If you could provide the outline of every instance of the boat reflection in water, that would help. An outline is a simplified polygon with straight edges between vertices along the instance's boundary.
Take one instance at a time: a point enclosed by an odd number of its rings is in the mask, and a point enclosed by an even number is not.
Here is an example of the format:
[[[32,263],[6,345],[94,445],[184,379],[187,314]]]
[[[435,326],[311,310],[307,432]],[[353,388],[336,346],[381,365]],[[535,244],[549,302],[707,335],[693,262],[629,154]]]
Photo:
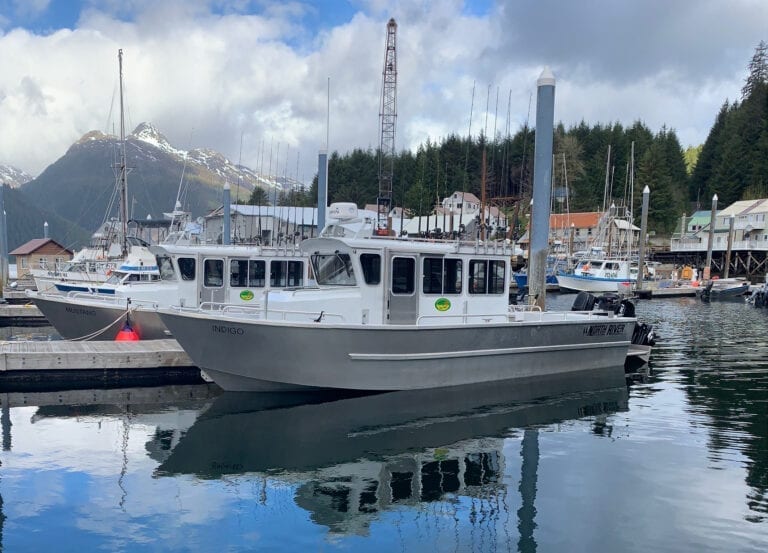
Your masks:
[[[417,506],[458,496],[492,504],[496,513],[506,493],[504,439],[524,432],[522,444],[523,463],[520,488],[523,502],[519,513],[520,547],[531,550],[532,542],[539,426],[627,409],[628,396],[622,366],[610,370],[511,383],[417,391],[395,392],[354,397],[224,392],[192,425],[156,472],[158,477],[189,473],[205,480],[249,473],[297,484],[294,503],[311,513],[312,520],[336,533],[367,535],[370,523],[388,509],[401,506]]]

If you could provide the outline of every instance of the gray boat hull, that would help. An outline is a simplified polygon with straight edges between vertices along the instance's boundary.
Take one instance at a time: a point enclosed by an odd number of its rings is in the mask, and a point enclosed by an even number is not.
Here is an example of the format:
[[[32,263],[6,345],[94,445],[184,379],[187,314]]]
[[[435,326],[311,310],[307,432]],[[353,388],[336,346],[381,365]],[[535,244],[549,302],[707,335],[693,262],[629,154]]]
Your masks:
[[[37,295],[32,298],[35,304],[49,322],[64,339],[113,340],[125,324],[127,309],[114,303],[103,303],[96,301],[78,300],[52,295]],[[138,333],[140,339],[144,340],[169,338],[170,334],[154,309],[131,309],[130,316],[131,327]]]
[[[562,319],[538,315],[542,320],[479,325],[435,326],[392,325],[341,325],[260,320],[228,319],[224,317],[162,309],[159,316],[194,362],[226,391],[298,390],[308,388],[322,388],[381,391],[434,388],[575,372],[623,365],[636,319],[599,317]]]

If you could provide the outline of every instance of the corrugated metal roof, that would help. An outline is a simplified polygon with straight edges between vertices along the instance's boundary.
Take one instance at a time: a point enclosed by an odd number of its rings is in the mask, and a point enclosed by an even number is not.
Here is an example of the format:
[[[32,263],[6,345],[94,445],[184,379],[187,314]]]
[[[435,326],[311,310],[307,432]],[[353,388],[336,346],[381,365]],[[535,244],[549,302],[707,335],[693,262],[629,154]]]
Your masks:
[[[578,212],[580,213],[560,214],[550,214],[550,228],[569,228],[572,223],[575,228],[592,228],[597,227],[602,214],[599,212]]]

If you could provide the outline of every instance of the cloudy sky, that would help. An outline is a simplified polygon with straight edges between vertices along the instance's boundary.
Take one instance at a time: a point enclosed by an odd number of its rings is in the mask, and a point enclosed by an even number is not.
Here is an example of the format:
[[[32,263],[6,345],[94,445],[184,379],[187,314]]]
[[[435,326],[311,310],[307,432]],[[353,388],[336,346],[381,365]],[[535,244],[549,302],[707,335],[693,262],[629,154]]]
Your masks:
[[[91,129],[113,132],[117,128],[118,48],[123,48],[128,131],[145,120],[153,123],[180,149],[211,147],[254,168],[267,170],[270,148],[273,153],[273,172],[310,180],[316,171],[318,150],[325,146],[330,81],[330,149],[345,152],[356,147],[376,147],[379,142],[379,106],[387,20],[393,16],[398,24],[397,149],[404,149],[454,133],[465,135],[470,132],[516,131],[529,118],[534,123],[536,78],[547,64],[557,77],[555,119],[566,124],[644,121],[655,133],[664,125],[676,130],[683,146],[703,142],[723,101],[738,99],[751,57],[760,40],[768,40],[768,0],[363,0],[0,0],[0,161],[36,175],[61,156],[72,143]]]

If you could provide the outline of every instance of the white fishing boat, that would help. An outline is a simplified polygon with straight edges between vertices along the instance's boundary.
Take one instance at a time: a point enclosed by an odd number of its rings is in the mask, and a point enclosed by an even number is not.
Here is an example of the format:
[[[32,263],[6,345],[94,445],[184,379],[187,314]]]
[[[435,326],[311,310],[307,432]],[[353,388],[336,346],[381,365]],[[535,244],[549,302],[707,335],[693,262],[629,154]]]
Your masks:
[[[72,259],[53,267],[45,267],[30,270],[37,290],[43,292],[55,292],[58,284],[81,285],[85,287],[97,286],[107,280],[111,271],[115,270],[125,259],[124,244],[129,248],[136,246],[149,246],[146,242],[137,237],[129,237],[124,241],[120,235],[116,221],[107,221],[92,236],[89,243],[75,254]]]
[[[226,391],[326,389],[393,390],[431,388],[591,370],[624,364],[636,319],[588,312],[550,312],[527,306],[509,306],[510,250],[506,244],[423,241],[373,236],[374,221],[355,234],[341,225],[329,225],[320,237],[303,241],[300,247],[310,258],[317,286],[268,291],[260,305],[249,308],[192,309],[183,307],[159,308],[160,318],[198,366]]]
[[[572,272],[557,274],[557,284],[562,290],[579,291],[585,291],[595,293],[610,292],[629,293],[637,280],[638,270],[638,264],[625,257],[607,257],[598,254],[594,254],[579,261]]]
[[[74,340],[114,340],[127,325],[140,340],[168,338],[170,333],[158,316],[156,308],[169,306],[198,307],[205,309],[251,309],[264,301],[266,292],[274,289],[302,287],[310,281],[308,257],[294,243],[279,246],[251,244],[204,244],[199,241],[200,233],[196,226],[187,224],[187,215],[178,207],[171,215],[174,229],[162,243],[148,248],[134,247],[126,260],[110,274],[106,282],[96,285],[58,283],[59,290],[54,293],[27,291],[29,297],[63,338]]]
[[[163,306],[196,306],[207,310],[227,303],[228,309],[247,308],[262,301],[265,292],[275,288],[303,286],[307,277],[307,257],[294,248],[186,244],[181,242],[168,241],[150,248],[133,248],[125,262],[112,272],[107,281],[89,290],[78,289],[67,291],[62,288],[58,294],[27,290],[28,296],[63,338],[77,340],[113,340],[127,325],[139,340],[169,338],[169,332],[158,316],[157,308]]]

